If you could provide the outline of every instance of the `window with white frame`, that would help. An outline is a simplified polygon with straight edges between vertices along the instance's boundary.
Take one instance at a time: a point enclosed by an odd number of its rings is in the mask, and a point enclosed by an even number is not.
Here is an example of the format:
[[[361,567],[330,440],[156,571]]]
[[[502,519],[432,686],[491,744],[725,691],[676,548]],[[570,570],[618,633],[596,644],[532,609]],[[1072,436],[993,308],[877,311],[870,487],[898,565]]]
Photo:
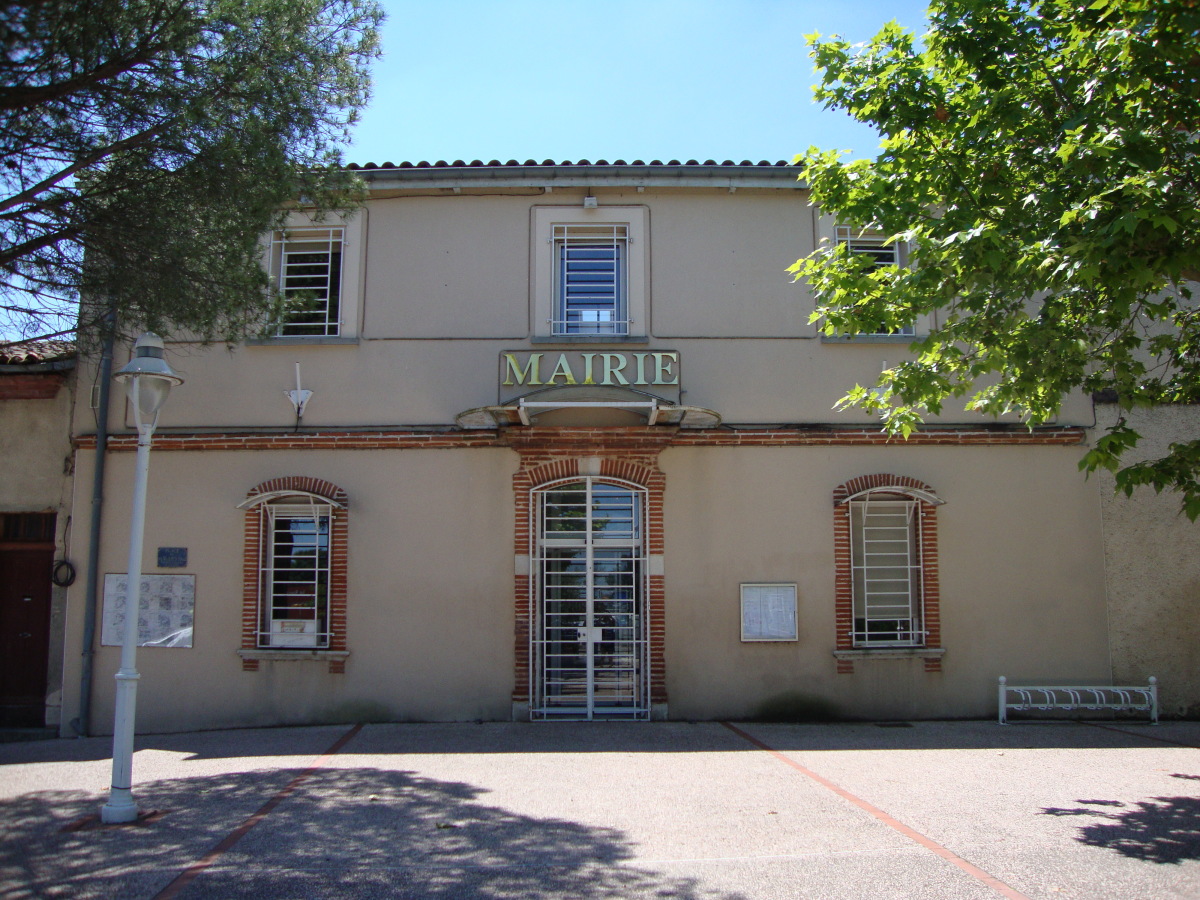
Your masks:
[[[888,242],[885,234],[879,230],[854,228],[846,225],[837,225],[836,230],[836,238],[839,244],[845,244],[851,253],[865,255],[873,260],[873,269],[893,265],[900,265],[900,245],[896,242]]]
[[[328,503],[264,503],[259,507],[263,518],[261,533],[263,544],[259,559],[260,578],[258,646],[280,648],[328,648],[330,641],[330,583],[331,577],[330,528],[333,511]]]
[[[344,228],[292,229],[275,233],[272,244],[272,271],[277,287],[288,303],[277,331],[278,336],[310,336],[323,337],[338,336],[341,332]]]
[[[581,343],[645,341],[649,322],[649,209],[644,206],[600,206],[593,208],[573,206],[534,206],[531,211],[531,316],[534,341]]]
[[[853,644],[858,647],[923,646],[925,642],[923,599],[923,570],[920,505],[918,500],[868,493],[849,502],[851,566],[853,598]]]
[[[888,241],[888,236],[877,229],[858,228],[845,225],[836,225],[835,230],[835,238],[839,244],[844,244],[851,253],[864,256],[872,261],[871,269],[880,269],[890,266],[899,266],[903,264],[903,247],[900,242]],[[910,324],[893,330],[884,328],[863,334],[915,335],[915,328]]]
[[[557,224],[553,226],[555,297],[552,333],[556,335],[586,334],[605,335],[629,335],[627,294],[627,250],[629,242],[629,226],[625,224],[592,224]]]

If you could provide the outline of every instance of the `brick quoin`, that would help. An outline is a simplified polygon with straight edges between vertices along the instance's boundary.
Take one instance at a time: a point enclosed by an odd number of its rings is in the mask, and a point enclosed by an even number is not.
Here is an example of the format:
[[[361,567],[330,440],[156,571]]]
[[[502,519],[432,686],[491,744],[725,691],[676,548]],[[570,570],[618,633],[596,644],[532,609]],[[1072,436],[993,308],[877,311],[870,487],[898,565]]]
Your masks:
[[[348,647],[346,634],[348,579],[348,510],[336,508],[332,510],[329,544],[330,564],[329,607],[330,636],[328,650],[345,652]],[[244,524],[242,645],[243,650],[252,651],[258,649],[260,568],[267,535],[263,534],[261,504],[245,510]],[[253,487],[247,494],[248,500],[277,492],[315,495],[345,507],[348,500],[346,491],[326,480],[313,477],[293,475],[274,478]],[[327,670],[332,674],[345,673],[345,659],[330,659]],[[259,671],[259,659],[243,658],[243,671]]]
[[[598,478],[636,484],[646,490],[646,553],[656,555],[664,553],[663,522],[664,475],[658,468],[658,455],[673,439],[677,429],[651,426],[588,428],[532,427],[506,433],[506,443],[517,452],[521,463],[512,480],[515,501],[514,544],[515,553],[534,557],[535,517],[531,496],[538,487],[567,479],[581,479],[580,460],[599,459]],[[515,649],[514,700],[521,703],[531,698],[532,677],[530,647],[536,604],[534,579],[519,573],[514,580]],[[649,643],[649,693],[651,704],[667,703],[665,668],[665,578],[651,573],[647,580],[646,626]]]
[[[924,617],[922,624],[926,634],[923,646],[930,649],[940,649],[942,645],[940,614],[940,592],[938,572],[937,505],[922,498],[905,493],[905,489],[937,496],[930,486],[916,479],[888,474],[875,474],[855,478],[835,488],[833,494],[835,562],[835,645],[838,650],[854,650],[852,630],[853,624],[853,585],[850,548],[850,506],[846,499],[863,491],[887,487],[897,488],[893,495],[898,498],[918,500],[921,526],[922,590]],[[924,658],[924,671],[934,673],[943,671],[940,658]],[[837,674],[854,674],[854,661],[838,659]]]

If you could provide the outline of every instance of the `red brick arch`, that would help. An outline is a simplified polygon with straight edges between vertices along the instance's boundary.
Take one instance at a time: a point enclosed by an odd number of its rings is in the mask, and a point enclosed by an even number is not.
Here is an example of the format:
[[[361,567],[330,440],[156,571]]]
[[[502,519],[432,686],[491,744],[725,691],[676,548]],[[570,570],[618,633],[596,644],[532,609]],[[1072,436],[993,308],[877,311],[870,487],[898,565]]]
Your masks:
[[[836,649],[841,651],[853,650],[853,581],[851,567],[850,509],[848,499],[865,491],[892,488],[892,494],[918,500],[921,525],[922,593],[924,609],[925,650],[940,650],[942,645],[940,622],[940,595],[937,520],[938,498],[932,487],[922,481],[906,476],[881,473],[856,477],[836,487],[833,492],[834,516]],[[925,671],[941,672],[941,659],[939,655],[924,658]],[[837,670],[840,674],[853,674],[854,661],[847,659],[838,659]]]
[[[248,499],[265,494],[284,491],[298,493],[310,493],[318,495],[345,507],[347,500],[347,493],[341,488],[326,480],[313,477],[293,475],[270,479],[261,483],[250,490],[247,494]]]
[[[345,490],[326,480],[308,476],[291,475],[270,479],[257,485],[246,494],[248,500],[276,493],[290,493],[300,496],[314,494],[342,507],[333,509],[330,526],[330,577],[329,596],[330,636],[328,650],[340,654],[328,660],[329,671],[336,674],[344,672],[347,643],[348,517],[346,509],[348,496]],[[263,515],[259,503],[248,506],[244,511],[242,635],[243,670],[258,671],[260,661],[249,654],[258,649],[260,572],[263,549]]]
[[[535,523],[533,493],[542,486],[561,481],[589,477],[631,483],[646,489],[646,528],[647,555],[658,556],[664,553],[663,518],[665,476],[657,466],[658,453],[669,442],[670,432],[643,427],[596,429],[582,447],[574,429],[530,429],[512,442],[522,461],[513,478],[514,500],[514,553],[520,558],[529,558]],[[531,699],[531,670],[530,647],[534,582],[529,568],[515,575],[514,594],[515,670],[513,700],[520,704]],[[650,648],[650,704],[664,707],[667,701],[665,669],[665,576],[651,572],[647,580],[647,607]]]

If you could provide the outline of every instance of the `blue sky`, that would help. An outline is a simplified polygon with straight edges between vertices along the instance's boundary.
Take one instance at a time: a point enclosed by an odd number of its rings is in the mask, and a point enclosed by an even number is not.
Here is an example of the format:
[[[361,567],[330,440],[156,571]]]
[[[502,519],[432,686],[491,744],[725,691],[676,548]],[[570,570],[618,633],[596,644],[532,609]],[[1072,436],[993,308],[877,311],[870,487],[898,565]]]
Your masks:
[[[389,17],[382,34],[384,56],[374,67],[374,95],[345,156],[351,163],[465,159],[570,160],[788,160],[811,145],[851,149],[859,156],[874,156],[876,138],[869,129],[813,103],[811,89],[816,79],[803,37],[807,33],[840,34],[854,42],[866,40],[891,18],[920,33],[925,27],[926,2],[866,0],[554,0],[383,0]]]

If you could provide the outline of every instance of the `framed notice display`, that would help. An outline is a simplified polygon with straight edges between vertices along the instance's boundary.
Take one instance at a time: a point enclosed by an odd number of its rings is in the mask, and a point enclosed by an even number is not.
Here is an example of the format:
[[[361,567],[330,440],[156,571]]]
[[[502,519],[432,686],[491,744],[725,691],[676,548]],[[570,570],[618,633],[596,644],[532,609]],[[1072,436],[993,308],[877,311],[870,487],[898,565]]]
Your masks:
[[[741,640],[746,642],[773,641],[794,641],[798,640],[797,623],[797,588],[795,584],[768,583],[743,583],[741,587]]]
[[[138,646],[191,648],[193,644],[193,626],[195,599],[195,575],[170,575],[150,574],[141,576],[141,583],[138,622],[139,627]],[[127,574],[105,574],[101,644],[108,646],[120,646],[123,642],[127,601]]]

